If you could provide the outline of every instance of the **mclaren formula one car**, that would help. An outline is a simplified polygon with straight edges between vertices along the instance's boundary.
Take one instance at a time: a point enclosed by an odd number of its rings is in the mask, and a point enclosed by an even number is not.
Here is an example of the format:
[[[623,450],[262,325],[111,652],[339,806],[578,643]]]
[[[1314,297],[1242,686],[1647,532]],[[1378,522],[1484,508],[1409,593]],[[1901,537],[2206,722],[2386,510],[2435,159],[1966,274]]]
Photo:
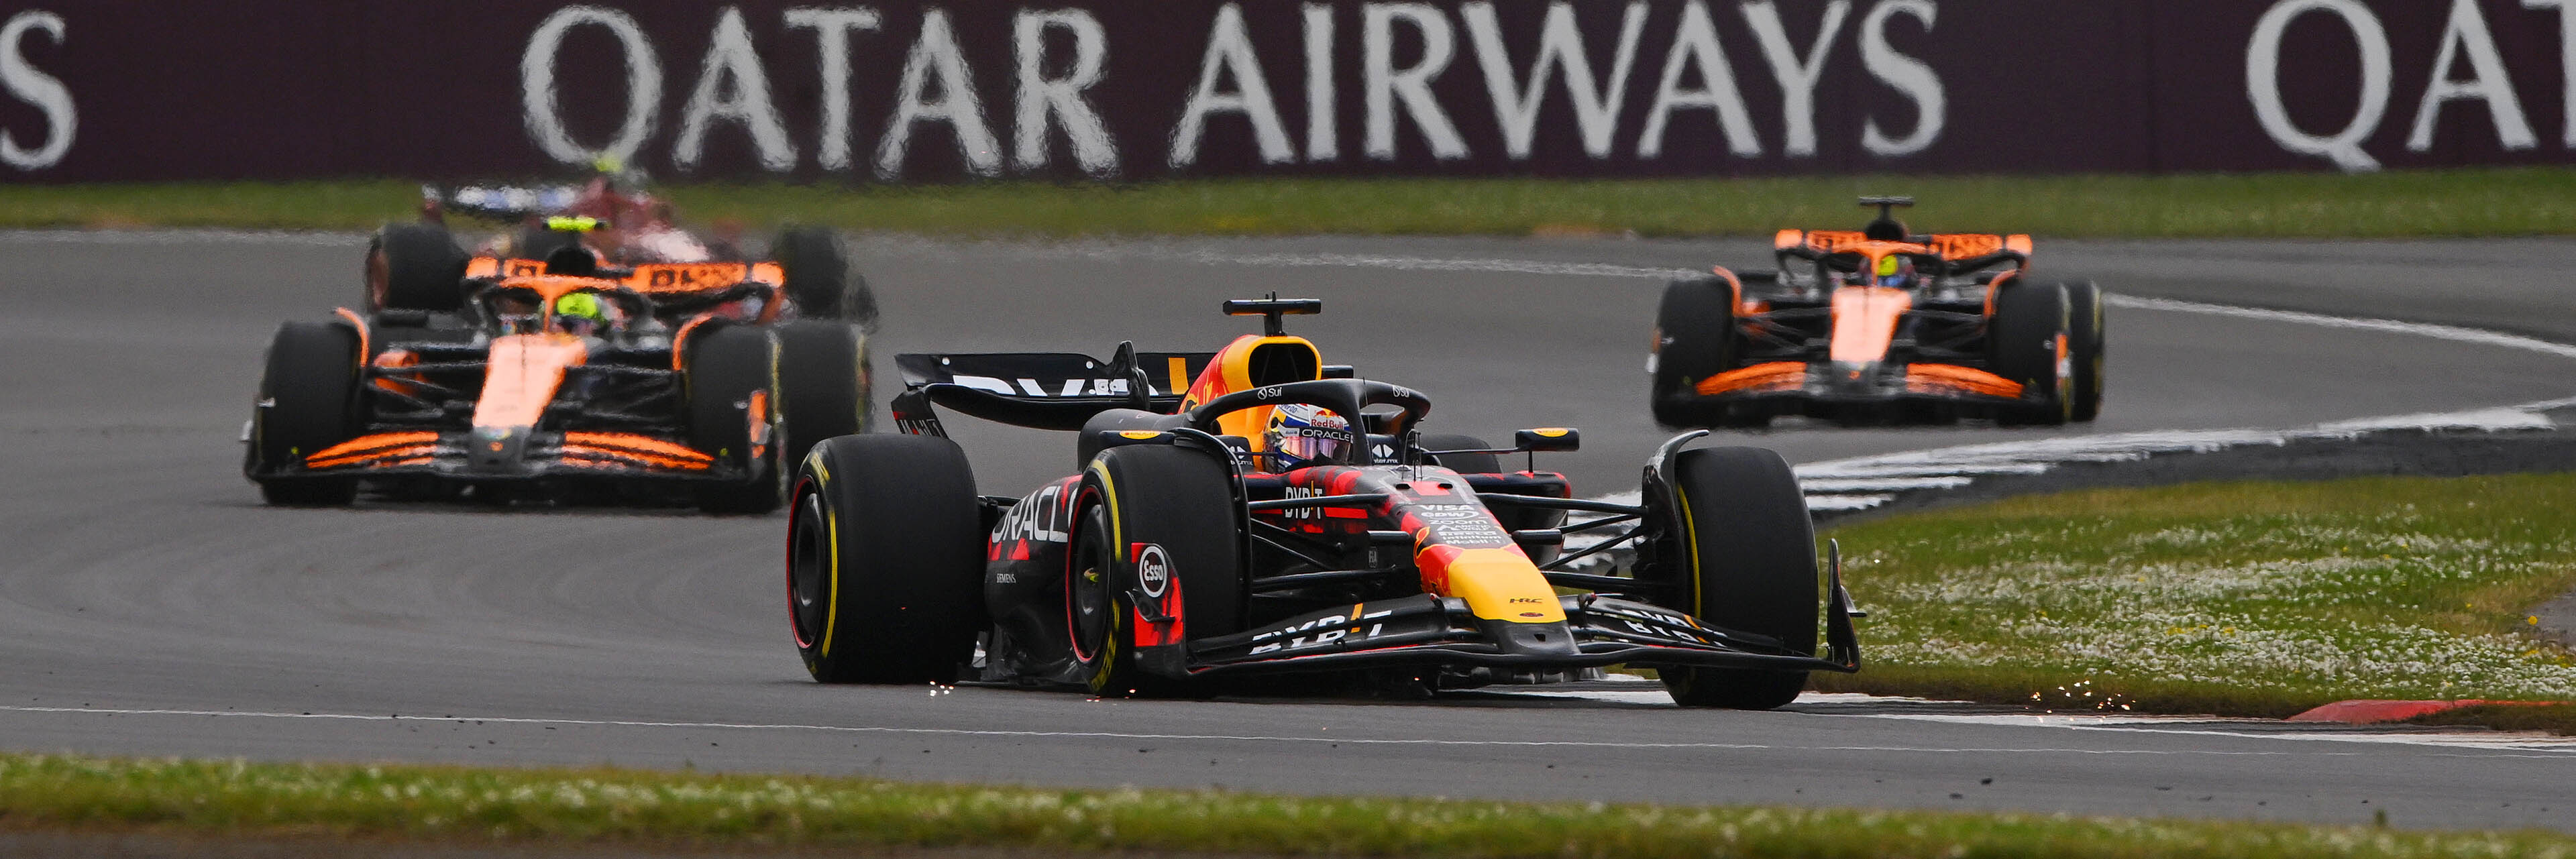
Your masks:
[[[442,311],[390,306],[367,314],[344,308],[327,321],[288,322],[272,341],[252,420],[246,425],[246,472],[272,504],[348,504],[363,485],[400,497],[694,502],[710,512],[754,513],[775,510],[782,500],[783,471],[817,440],[864,430],[869,400],[865,335],[837,320],[785,320],[787,275],[775,264],[673,263],[608,269],[590,249],[563,245],[544,260],[480,257],[463,261],[453,284],[458,303]]]
[[[1795,699],[1811,671],[1856,671],[1859,656],[1837,567],[1820,569],[1807,509],[1788,467],[1765,449],[1687,447],[1702,431],[1672,439],[1647,464],[1640,504],[1575,499],[1563,475],[1503,465],[1500,456],[1576,449],[1573,429],[1522,430],[1509,448],[1419,430],[1432,405],[1422,393],[1322,363],[1312,342],[1282,333],[1281,316],[1317,312],[1319,300],[1227,301],[1228,313],[1267,316],[1266,334],[1239,338],[1216,353],[1139,353],[1126,343],[1108,360],[1068,354],[902,355],[907,388],[892,403],[903,432],[827,439],[802,462],[791,495],[787,583],[793,639],[814,679],[826,682],[914,683],[965,680],[1089,690],[1099,695],[1184,694],[1231,686],[1221,678],[1341,671],[1412,689],[1563,680],[1611,663],[1654,667],[1684,705],[1770,709]],[[963,451],[945,436],[934,406],[1008,424],[1076,432],[1070,474],[1016,498],[982,497]],[[1636,562],[1626,569],[1577,573],[1577,565],[1615,546],[1633,546]],[[1569,533],[1608,538],[1567,551]]]
[[[2104,318],[2099,288],[2091,283],[2038,283],[2025,277],[2032,246],[2027,235],[1913,234],[1891,212],[1912,199],[1874,196],[1861,201],[1881,213],[1861,231],[1782,231],[1775,237],[1777,271],[1737,273],[1719,266],[1709,275],[1671,282],[1661,300],[1649,361],[1652,413],[1660,424],[1675,427],[1759,427],[1779,416],[1801,416],[1849,423],[1938,422],[1977,417],[2007,424],[2057,424],[2094,419],[2102,399]]]
[[[386,225],[374,235],[366,259],[362,310],[369,313],[385,309],[453,312],[466,300],[468,268],[479,257],[540,262],[569,247],[590,251],[601,266],[627,268],[653,265],[662,286],[721,286],[745,280],[749,266],[768,264],[782,289],[777,297],[782,319],[841,319],[872,329],[878,314],[873,294],[853,264],[848,246],[830,229],[792,226],[778,233],[758,255],[713,231],[687,229],[675,221],[671,205],[649,193],[639,173],[604,166],[582,186],[424,186],[420,222]],[[460,248],[446,221],[451,213],[509,225],[481,243],[473,254]]]

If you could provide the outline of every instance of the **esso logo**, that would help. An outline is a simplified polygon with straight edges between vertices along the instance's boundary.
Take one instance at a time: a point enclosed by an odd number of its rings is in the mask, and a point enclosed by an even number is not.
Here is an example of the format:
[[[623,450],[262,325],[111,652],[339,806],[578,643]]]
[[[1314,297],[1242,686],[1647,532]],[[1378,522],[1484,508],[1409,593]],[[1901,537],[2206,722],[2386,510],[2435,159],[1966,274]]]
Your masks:
[[[1137,544],[1134,553],[1136,571],[1141,589],[1147,596],[1159,599],[1168,591],[1171,577],[1171,565],[1165,550],[1157,544]]]

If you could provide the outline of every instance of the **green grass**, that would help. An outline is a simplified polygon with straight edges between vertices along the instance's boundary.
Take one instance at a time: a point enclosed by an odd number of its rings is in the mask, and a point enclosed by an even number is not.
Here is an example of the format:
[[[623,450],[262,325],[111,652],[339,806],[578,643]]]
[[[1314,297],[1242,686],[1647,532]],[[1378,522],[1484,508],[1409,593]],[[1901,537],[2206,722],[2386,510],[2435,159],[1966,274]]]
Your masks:
[[[1861,193],[1905,193],[1923,200],[1912,219],[1929,230],[2028,232],[2048,237],[2274,237],[2375,238],[2427,236],[2565,235],[2576,231],[2576,169],[2543,167],[2392,172],[2361,175],[2298,173],[2166,176],[1926,177],[1893,176],[1638,180],[1454,179],[1220,179],[1124,185],[1001,182],[935,186],[829,186],[678,184],[665,190],[691,220],[763,226],[785,220],[858,229],[973,236],[1387,234],[1766,236],[1780,227],[1856,226],[1864,217],[1851,200]],[[407,219],[417,204],[417,184],[400,181],[0,185],[0,228],[171,226],[358,230],[388,219]]]
[[[2303,483],[2248,482],[2070,493],[1896,517],[1835,530],[1846,550],[1847,587],[1874,616],[1862,626],[1867,664],[1858,676],[1820,676],[1819,688],[2095,709],[2283,717],[2331,701],[2360,698],[2576,701],[2576,656],[2523,631],[2532,621],[2523,610],[2576,586],[2576,473],[2459,478],[2375,478]]]
[[[2337,857],[2576,857],[2576,838],[2546,833],[2413,833],[2378,827],[2318,827],[2257,823],[2166,821],[2050,815],[1475,802],[1430,799],[1294,798],[1211,791],[1074,790],[906,784],[847,778],[724,776],[607,770],[518,770],[104,759],[72,756],[0,755],[0,825],[22,830],[133,831],[220,838],[366,838],[513,845],[596,844],[851,851],[900,846],[1016,849],[1058,854],[1086,852],[1441,857],[2063,857]]]

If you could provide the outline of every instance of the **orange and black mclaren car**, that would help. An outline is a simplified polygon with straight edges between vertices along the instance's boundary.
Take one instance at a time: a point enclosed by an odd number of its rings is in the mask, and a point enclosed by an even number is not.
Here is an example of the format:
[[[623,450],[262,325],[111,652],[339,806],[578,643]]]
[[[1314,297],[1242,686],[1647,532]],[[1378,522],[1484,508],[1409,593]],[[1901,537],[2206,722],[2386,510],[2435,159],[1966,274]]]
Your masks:
[[[273,504],[346,504],[365,488],[399,497],[695,503],[712,512],[764,512],[780,504],[784,466],[816,440],[863,430],[868,404],[865,333],[844,321],[784,319],[783,273],[773,264],[705,263],[603,268],[598,255],[574,246],[543,260],[478,257],[464,261],[453,311],[386,308],[367,314],[343,308],[327,320],[284,324],[270,347],[252,419],[246,429],[246,474]]]
[[[1776,271],[1738,273],[1719,266],[1709,275],[1672,281],[1661,300],[1649,358],[1652,412],[1659,424],[1677,427],[1759,427],[1780,416],[1799,416],[1848,423],[1937,423],[1969,418],[2012,424],[2057,424],[2094,419],[2102,397],[2103,315],[2099,288],[2091,283],[2040,283],[2026,277],[2032,246],[2028,235],[1913,234],[1891,211],[1913,203],[1908,197],[1871,197],[1861,202],[1880,209],[1879,217],[1859,231],[1783,230],[1775,237]]]
[[[1227,301],[1229,313],[1267,316],[1266,328],[1213,353],[1139,353],[1126,343],[1108,360],[1061,353],[899,356],[908,387],[891,402],[902,432],[827,439],[802,461],[792,493],[786,580],[792,636],[814,679],[829,682],[904,683],[970,681],[1083,690],[1095,694],[1195,694],[1240,678],[1319,674],[1416,690],[1562,680],[1610,663],[1653,666],[1682,705],[1769,709],[1795,699],[1811,671],[1855,671],[1859,656],[1835,566],[1821,569],[1805,503],[1785,462],[1766,449],[1689,447],[1701,430],[1672,439],[1649,461],[1638,503],[1577,499],[1563,474],[1505,466],[1503,455],[1576,449],[1573,429],[1521,430],[1510,447],[1420,431],[1432,405],[1426,394],[1323,363],[1313,342],[1284,333],[1282,316],[1317,312],[1319,300]],[[1075,433],[1066,453],[1075,472],[1012,498],[983,496],[962,448],[947,438],[933,406],[993,421]],[[1633,547],[1636,560],[1622,568],[1582,568],[1611,547]],[[1566,534],[1604,538],[1569,552]]]

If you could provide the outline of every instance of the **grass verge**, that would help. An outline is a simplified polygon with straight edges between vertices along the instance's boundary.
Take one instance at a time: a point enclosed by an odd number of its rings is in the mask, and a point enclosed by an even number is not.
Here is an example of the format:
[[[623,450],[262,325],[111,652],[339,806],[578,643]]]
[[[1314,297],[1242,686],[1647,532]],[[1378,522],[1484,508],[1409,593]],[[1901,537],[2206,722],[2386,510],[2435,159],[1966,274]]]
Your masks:
[[[2435,725],[2478,725],[2506,730],[2537,731],[2576,736],[2576,705],[2539,705],[2535,706],[2479,705],[2423,715],[2407,721],[2412,724]]]
[[[998,182],[941,186],[673,184],[664,191],[694,220],[761,224],[795,221],[869,230],[974,236],[1387,234],[1394,235],[1521,235],[1766,236],[1782,226],[1855,226],[1863,219],[1851,199],[1861,193],[1906,193],[1924,200],[1916,219],[1925,228],[2037,233],[2048,237],[2270,237],[2367,238],[2570,234],[2576,224],[2576,171],[2553,167],[2403,171],[2358,175],[2320,173],[1919,177],[1890,175],[1727,179],[1607,180],[1495,179],[1218,179],[1123,185]],[[361,229],[409,217],[417,203],[416,183],[387,181],[0,185],[0,228],[162,226],[297,229]]]
[[[2280,717],[2337,700],[2363,698],[2576,701],[2576,655],[2522,631],[2535,621],[2522,610],[2576,587],[2576,473],[2458,478],[2368,478],[2323,482],[2253,482],[2078,492],[1902,516],[1836,529],[1846,551],[1847,582],[1857,601],[1874,612],[1863,631],[1871,663],[1859,676],[1819,675],[1819,688],[2092,709]],[[2536,708],[2501,707],[2445,714],[2459,723],[2503,725],[2482,716]],[[2531,727],[2567,726],[2569,708],[2545,708],[2557,716]]]
[[[1085,791],[903,784],[861,779],[697,775],[610,770],[498,770],[408,766],[257,764],[234,761],[166,761],[0,754],[0,821],[13,828],[134,829],[223,837],[370,837],[477,843],[603,843],[778,848],[987,847],[1072,852],[1184,851],[1203,854],[1453,857],[2163,857],[2330,857],[2511,856],[2556,859],[2576,858],[2576,838],[2546,833],[2414,833],[2371,828],[2001,814],[1472,802],[1429,799],[1292,798],[1205,791]]]

